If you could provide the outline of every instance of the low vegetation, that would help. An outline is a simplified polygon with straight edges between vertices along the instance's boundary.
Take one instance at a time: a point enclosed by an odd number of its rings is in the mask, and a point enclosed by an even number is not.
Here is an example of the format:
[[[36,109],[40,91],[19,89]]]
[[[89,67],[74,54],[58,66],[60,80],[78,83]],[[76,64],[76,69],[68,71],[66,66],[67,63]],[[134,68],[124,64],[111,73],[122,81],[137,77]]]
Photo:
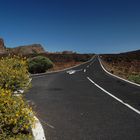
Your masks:
[[[29,72],[34,74],[37,73],[41,73],[45,72],[49,69],[53,67],[53,63],[49,58],[42,56],[38,56],[34,57],[30,59],[29,60],[28,64],[29,62]]]
[[[34,125],[33,113],[32,109],[31,109],[24,99],[23,95],[18,96],[14,94],[14,91],[21,89],[25,89],[29,88],[29,84],[27,85],[30,79],[29,80],[28,66],[27,62],[25,58],[15,57],[17,56],[11,57],[9,57],[11,56],[0,59],[0,108],[0,139],[3,140],[20,140],[18,139],[28,140],[32,139],[31,131],[31,127]]]
[[[15,136],[21,134],[29,134],[29,132],[31,125],[32,125],[34,120],[32,115],[32,109],[29,108],[28,104],[24,101],[22,96],[13,96],[11,91],[10,90],[0,89],[0,139],[7,139]]]
[[[20,89],[25,90],[27,87],[27,82],[28,84],[30,79],[28,71],[28,65],[25,59],[26,58],[22,58],[17,56],[12,57],[8,56],[10,57],[5,57],[0,59],[0,87],[4,89],[10,89],[11,91],[22,90]]]
[[[129,80],[136,83],[140,84],[140,74],[138,75],[131,75],[128,77],[128,81]]]

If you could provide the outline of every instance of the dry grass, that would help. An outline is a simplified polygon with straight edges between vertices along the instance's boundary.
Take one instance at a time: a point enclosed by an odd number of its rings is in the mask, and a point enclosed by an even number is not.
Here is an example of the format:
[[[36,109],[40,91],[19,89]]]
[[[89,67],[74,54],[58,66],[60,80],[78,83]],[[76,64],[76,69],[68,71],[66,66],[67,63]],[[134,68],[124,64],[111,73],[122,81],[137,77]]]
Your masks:
[[[125,62],[113,63],[109,63],[105,61],[102,61],[103,64],[108,71],[114,74],[124,78],[127,79],[130,77],[128,76],[135,75],[139,75],[140,73],[140,63],[139,61]]]
[[[110,71],[110,72],[127,79],[131,76],[136,77],[134,76],[140,75],[140,50],[136,50],[136,51],[129,52],[117,54],[106,54],[102,55],[102,57],[103,63],[107,70]]]
[[[77,62],[71,61],[73,62],[56,62],[54,63],[54,67],[50,69],[49,70],[49,71],[53,71],[62,70],[66,68],[71,68],[69,67],[75,66],[79,64],[82,64],[84,62]]]
[[[110,72],[111,73],[124,78],[127,79],[127,75],[123,73],[122,68],[118,68],[117,66],[113,66],[113,65],[108,63],[104,61],[102,61],[102,63],[106,70]]]

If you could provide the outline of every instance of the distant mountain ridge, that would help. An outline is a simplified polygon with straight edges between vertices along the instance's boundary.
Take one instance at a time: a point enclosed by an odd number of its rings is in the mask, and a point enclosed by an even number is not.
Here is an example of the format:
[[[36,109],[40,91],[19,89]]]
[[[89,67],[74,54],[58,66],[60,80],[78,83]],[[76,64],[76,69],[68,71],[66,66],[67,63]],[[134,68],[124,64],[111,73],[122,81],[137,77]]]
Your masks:
[[[119,54],[140,54],[140,50],[133,50],[135,51],[130,51],[122,53]]]
[[[122,53],[118,56],[124,57],[130,60],[136,60],[140,61],[140,50],[135,50],[137,51],[132,51],[124,53]]]
[[[32,44],[30,45],[20,46],[13,48],[8,48],[7,51],[8,53],[21,54],[23,55],[34,54],[44,53],[45,51],[42,45],[40,44]]]
[[[15,54],[19,54],[24,55],[33,54],[37,53],[35,54],[44,53],[46,52],[42,45],[40,44],[34,44],[28,45],[20,46],[13,48],[6,48],[4,44],[4,41],[1,37],[0,39],[0,53],[3,54],[10,54],[8,53],[12,54],[10,53]]]
[[[118,61],[116,62],[124,60],[126,61],[124,62],[129,61],[127,62],[135,61],[139,61],[140,63],[140,50],[134,50],[136,51],[122,52],[124,53],[114,54],[104,54],[102,55],[104,59],[104,60],[109,61]]]

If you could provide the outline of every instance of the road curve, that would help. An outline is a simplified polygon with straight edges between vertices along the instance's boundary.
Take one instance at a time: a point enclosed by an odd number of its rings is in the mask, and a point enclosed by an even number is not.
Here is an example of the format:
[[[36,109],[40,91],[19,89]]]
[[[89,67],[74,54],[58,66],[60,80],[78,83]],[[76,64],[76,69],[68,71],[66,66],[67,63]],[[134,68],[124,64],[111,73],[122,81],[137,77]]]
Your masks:
[[[102,90],[90,81],[87,77],[89,78],[102,88],[110,93],[117,98],[131,106],[137,110],[140,110],[140,87],[135,86],[114,77],[106,73],[101,67],[99,61],[96,56],[92,61],[72,69],[74,70],[71,74],[64,71],[57,73],[34,77],[32,81],[32,87],[26,97],[29,100],[34,103],[37,115],[42,123],[45,131],[46,136],[46,140],[140,140],[140,115],[131,109],[120,102],[116,100],[107,94]]]

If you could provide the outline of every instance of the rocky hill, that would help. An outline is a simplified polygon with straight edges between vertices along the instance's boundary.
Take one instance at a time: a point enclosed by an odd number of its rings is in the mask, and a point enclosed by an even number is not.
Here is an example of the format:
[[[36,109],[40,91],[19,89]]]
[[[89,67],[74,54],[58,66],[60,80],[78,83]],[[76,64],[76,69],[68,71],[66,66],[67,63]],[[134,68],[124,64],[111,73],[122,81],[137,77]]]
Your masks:
[[[23,55],[34,54],[44,53],[45,51],[43,47],[41,46],[43,45],[37,44],[33,44],[31,45],[21,46],[13,48],[8,48],[7,51],[8,53],[21,54]]]
[[[34,44],[22,46],[17,47],[13,48],[6,48],[4,42],[4,41],[1,37],[0,40],[0,52],[1,56],[3,54],[20,54],[24,55],[33,54],[45,53],[45,51],[42,45],[38,44]]]
[[[6,51],[5,44],[4,46],[4,41],[1,37],[0,39],[0,53],[5,53]]]

